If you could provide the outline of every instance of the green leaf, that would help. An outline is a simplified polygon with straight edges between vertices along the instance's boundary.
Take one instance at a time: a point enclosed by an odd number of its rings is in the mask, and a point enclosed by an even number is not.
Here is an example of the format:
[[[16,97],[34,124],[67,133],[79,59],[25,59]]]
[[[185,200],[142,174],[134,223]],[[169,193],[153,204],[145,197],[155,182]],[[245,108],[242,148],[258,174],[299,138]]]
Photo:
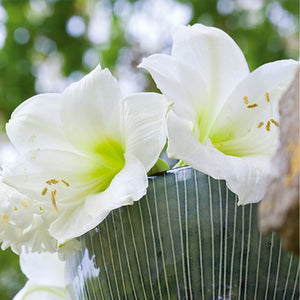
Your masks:
[[[147,175],[150,176],[160,173],[164,172],[170,169],[169,165],[163,160],[159,158],[155,165],[151,168]]]

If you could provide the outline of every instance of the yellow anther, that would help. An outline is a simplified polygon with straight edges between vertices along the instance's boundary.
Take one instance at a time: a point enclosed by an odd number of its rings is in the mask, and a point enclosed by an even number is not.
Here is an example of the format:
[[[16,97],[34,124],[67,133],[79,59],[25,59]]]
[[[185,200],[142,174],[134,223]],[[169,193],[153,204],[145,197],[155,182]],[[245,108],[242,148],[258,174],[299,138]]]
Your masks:
[[[62,178],[61,180],[68,188],[70,185],[70,184],[64,180]]]
[[[266,126],[266,130],[269,131],[270,131],[270,127],[271,123],[270,120],[268,120]]]
[[[264,122],[260,122],[257,126],[257,128],[261,128],[264,124]]]
[[[270,119],[270,120],[275,126],[279,127],[279,123],[273,119]]]
[[[42,192],[42,196],[44,196],[47,192],[48,188],[47,190],[47,187],[45,187]]]
[[[3,214],[2,217],[2,218],[4,221],[8,221],[9,220],[9,216],[7,214]]]
[[[56,211],[59,212],[59,211],[57,207],[55,198],[56,192],[56,190],[52,191],[51,192],[51,201]]]
[[[266,101],[269,102],[270,102],[270,97],[268,92],[266,92],[265,95]]]
[[[21,204],[23,207],[27,208],[28,207],[28,203],[26,201],[22,201]]]
[[[254,108],[258,106],[259,105],[255,103],[253,104],[247,105],[247,108]]]
[[[56,184],[60,181],[55,179],[51,179],[45,182],[50,185],[52,184]]]
[[[243,98],[244,103],[247,105],[249,102],[248,98],[249,97],[245,96]]]

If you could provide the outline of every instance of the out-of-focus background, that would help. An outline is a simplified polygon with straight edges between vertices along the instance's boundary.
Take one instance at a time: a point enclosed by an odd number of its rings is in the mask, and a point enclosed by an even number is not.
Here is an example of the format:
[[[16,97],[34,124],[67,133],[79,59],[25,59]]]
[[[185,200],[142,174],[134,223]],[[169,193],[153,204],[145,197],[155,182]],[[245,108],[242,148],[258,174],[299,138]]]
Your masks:
[[[4,133],[5,124],[14,108],[23,101],[37,93],[60,92],[70,83],[78,80],[92,69],[100,62],[102,67],[108,67],[119,80],[124,94],[146,90],[157,91],[153,82],[147,74],[136,67],[142,58],[156,52],[170,53],[172,31],[179,25],[200,23],[221,28],[235,40],[245,54],[251,70],[267,62],[287,58],[299,59],[299,0],[132,0],[0,0],[0,164],[13,158]],[[26,281],[18,266],[18,257],[8,249],[0,252],[0,300],[11,299]]]

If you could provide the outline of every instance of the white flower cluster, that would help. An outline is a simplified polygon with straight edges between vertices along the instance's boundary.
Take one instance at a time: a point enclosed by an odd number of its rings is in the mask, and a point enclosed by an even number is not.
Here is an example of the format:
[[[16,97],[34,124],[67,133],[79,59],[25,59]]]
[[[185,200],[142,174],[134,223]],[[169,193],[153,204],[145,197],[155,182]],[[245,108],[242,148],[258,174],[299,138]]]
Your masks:
[[[0,193],[1,197],[0,208],[0,241],[2,241],[1,249],[4,250],[11,247],[14,252],[21,253],[22,249],[26,252],[30,251],[35,252],[45,251],[54,252],[57,250],[57,241],[50,235],[48,230],[51,220],[53,220],[53,214],[50,206],[42,208],[38,203],[27,197],[8,185],[0,183]]]
[[[6,128],[9,139],[20,154],[16,162],[2,169],[0,191],[0,241],[3,249],[10,246],[15,252],[30,251],[34,252],[47,251],[54,252],[66,244],[67,252],[71,249],[69,241],[80,236],[98,225],[112,210],[124,205],[131,205],[145,194],[148,185],[147,173],[156,163],[168,137],[168,153],[170,157],[178,159],[198,170],[218,179],[224,179],[231,190],[238,195],[240,204],[256,202],[262,198],[266,187],[266,177],[270,170],[270,159],[277,146],[279,127],[278,101],[293,79],[300,63],[292,60],[284,60],[267,64],[250,73],[242,51],[226,33],[216,28],[196,25],[181,28],[175,33],[171,55],[155,54],[143,60],[141,66],[150,72],[163,94],[149,93],[138,93],[122,99],[117,81],[108,70],[98,67],[78,82],[71,85],[61,94],[41,94],[27,100],[14,111]]]

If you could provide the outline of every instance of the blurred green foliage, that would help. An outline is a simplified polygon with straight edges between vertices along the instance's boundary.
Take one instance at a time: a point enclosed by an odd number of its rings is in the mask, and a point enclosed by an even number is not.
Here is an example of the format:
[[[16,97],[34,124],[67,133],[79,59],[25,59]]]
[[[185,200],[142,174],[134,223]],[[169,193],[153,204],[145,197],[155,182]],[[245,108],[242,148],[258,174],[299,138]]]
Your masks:
[[[38,87],[37,81],[40,75],[39,71],[43,63],[53,57],[57,57],[60,64],[62,78],[67,78],[79,72],[88,73],[93,67],[93,62],[86,62],[84,56],[90,51],[101,63],[102,67],[108,67],[116,74],[120,63],[120,57],[125,57],[127,65],[133,73],[143,73],[135,68],[142,58],[152,53],[126,29],[132,14],[143,8],[142,4],[148,1],[105,0],[107,1],[86,0],[0,0],[0,40],[6,40],[0,52],[0,128],[4,128],[5,123],[16,106],[26,99],[41,91],[55,91],[56,85],[53,90]],[[299,0],[293,0],[246,0],[176,0],[182,4],[187,5],[191,11],[190,24],[199,22],[204,24],[218,27],[224,30],[236,41],[243,51],[249,64],[251,70],[267,62],[287,58],[299,59],[298,45],[299,41]],[[0,300],[11,299],[13,294],[24,284],[25,278],[18,268],[18,258],[9,249],[0,254]],[[100,4],[108,17],[110,25],[110,32],[107,40],[94,42],[89,36],[88,29],[95,7]],[[85,24],[84,33],[78,36],[71,36],[66,29],[67,21],[74,15],[81,17]],[[155,90],[155,85],[147,76],[144,88],[148,90]],[[171,46],[170,42],[157,48],[157,51],[168,50]],[[49,77],[49,81],[56,81],[45,71],[42,76]],[[165,11],[166,17],[172,12]],[[151,23],[148,28],[151,33]],[[172,0],[159,0],[170,2]],[[101,25],[98,30],[102,30]]]
[[[0,300],[11,300],[16,293],[21,289],[27,280],[25,275],[21,272],[19,264],[19,257],[15,254],[9,249],[0,252]]]

